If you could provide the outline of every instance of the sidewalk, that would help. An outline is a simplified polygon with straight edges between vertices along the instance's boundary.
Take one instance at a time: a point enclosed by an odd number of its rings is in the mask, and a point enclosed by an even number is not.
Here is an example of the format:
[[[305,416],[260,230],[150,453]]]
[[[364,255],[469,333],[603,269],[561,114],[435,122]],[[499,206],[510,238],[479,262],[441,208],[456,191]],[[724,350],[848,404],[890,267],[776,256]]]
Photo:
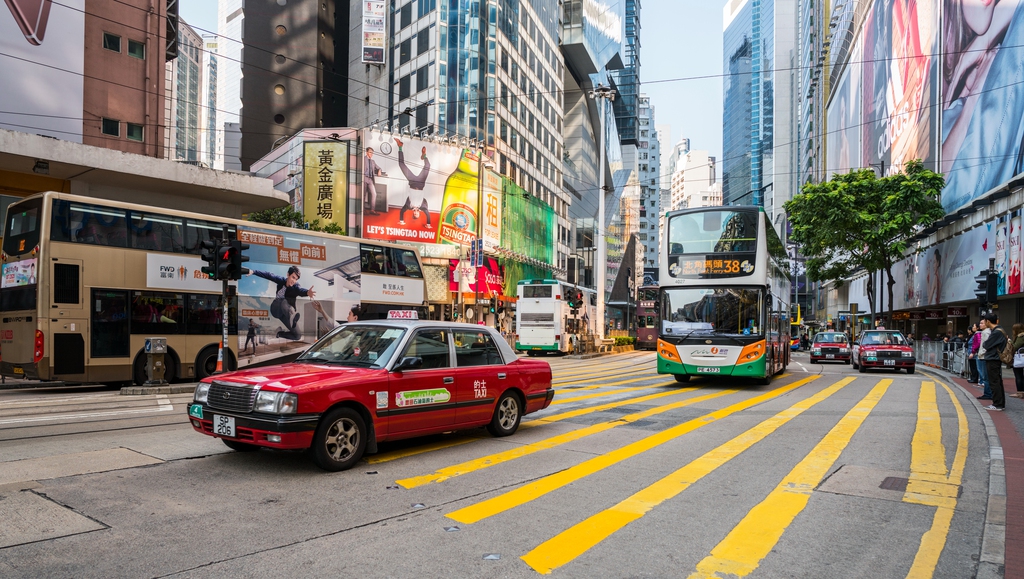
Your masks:
[[[990,411],[983,409],[991,402],[977,399],[983,393],[980,385],[968,383],[966,379],[931,366],[922,370],[955,384],[977,401],[976,408],[980,413],[988,431],[991,464],[988,507],[978,577],[1001,576],[992,566],[1004,565],[1003,577],[1024,577],[1024,551],[1015,547],[1024,543],[1024,438],[1021,434],[1024,430],[1024,400],[1009,396],[1017,391],[1012,370],[1004,368],[1003,381],[1006,398],[1006,407],[1004,412]],[[1004,477],[1000,481],[1000,469]]]

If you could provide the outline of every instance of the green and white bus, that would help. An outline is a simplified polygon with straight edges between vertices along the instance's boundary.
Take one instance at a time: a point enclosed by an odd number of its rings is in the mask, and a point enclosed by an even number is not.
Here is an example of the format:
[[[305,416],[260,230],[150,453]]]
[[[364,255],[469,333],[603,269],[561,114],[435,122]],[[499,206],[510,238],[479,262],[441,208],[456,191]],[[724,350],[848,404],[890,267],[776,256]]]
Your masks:
[[[789,312],[790,280],[787,274],[785,249],[763,208],[739,206],[699,208],[668,212],[665,223],[667,228],[660,269],[658,373],[675,375],[678,381],[685,382],[695,375],[749,377],[766,384],[788,365],[790,331]]]
[[[591,289],[552,279],[520,280],[517,285],[517,299],[516,318],[517,336],[515,348],[520,351],[525,351],[531,356],[547,353],[567,354],[579,351],[584,341],[593,339],[596,329],[596,293]]]

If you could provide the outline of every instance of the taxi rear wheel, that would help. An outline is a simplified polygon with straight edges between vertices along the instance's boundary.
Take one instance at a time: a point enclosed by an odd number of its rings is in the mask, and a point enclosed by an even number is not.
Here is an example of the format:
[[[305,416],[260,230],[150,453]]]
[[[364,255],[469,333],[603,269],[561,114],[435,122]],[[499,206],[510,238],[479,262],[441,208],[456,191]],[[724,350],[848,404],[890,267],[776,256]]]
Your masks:
[[[366,449],[366,425],[361,415],[351,408],[341,407],[331,411],[321,420],[314,436],[313,453],[315,463],[322,469],[333,472],[346,470],[357,464]]]
[[[518,429],[522,416],[521,402],[518,396],[511,392],[505,392],[498,400],[491,423],[486,427],[493,436],[500,437],[508,436],[512,434]]]
[[[231,449],[237,452],[248,452],[257,451],[261,448],[255,445],[232,440],[225,439],[221,439],[224,444]]]

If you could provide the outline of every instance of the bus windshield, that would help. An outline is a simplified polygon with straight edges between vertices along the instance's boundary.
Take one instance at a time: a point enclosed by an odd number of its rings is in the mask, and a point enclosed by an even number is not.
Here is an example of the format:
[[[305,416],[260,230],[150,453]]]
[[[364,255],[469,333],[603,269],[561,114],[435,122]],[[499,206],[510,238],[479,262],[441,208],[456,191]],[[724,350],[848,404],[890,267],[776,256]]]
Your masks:
[[[669,255],[684,255],[722,253],[755,252],[757,247],[758,213],[751,211],[741,211],[722,210],[694,213],[684,213],[673,216],[669,223]]]
[[[684,336],[694,333],[707,333],[741,335],[763,334],[762,321],[762,308],[764,301],[764,293],[762,289],[748,288],[670,288],[663,291],[662,313],[663,311],[662,330],[663,334]]]
[[[549,298],[553,297],[552,291],[554,286],[552,285],[523,285],[521,298]]]

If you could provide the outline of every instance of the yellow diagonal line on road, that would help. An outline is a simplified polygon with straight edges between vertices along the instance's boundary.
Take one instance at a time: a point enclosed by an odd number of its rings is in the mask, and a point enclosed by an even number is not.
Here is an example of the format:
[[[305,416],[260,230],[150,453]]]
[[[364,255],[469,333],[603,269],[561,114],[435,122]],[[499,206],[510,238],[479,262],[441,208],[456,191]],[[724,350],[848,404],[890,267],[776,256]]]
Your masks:
[[[462,523],[471,524],[526,503],[596,472],[682,436],[701,427],[789,392],[819,377],[814,375],[680,424],[605,454],[598,456],[560,472],[550,475],[518,488],[489,499],[452,512],[446,516]]]
[[[574,392],[597,389],[598,388],[634,383],[657,378],[662,376],[656,373],[650,373],[641,376],[619,381],[593,385],[593,386],[570,388],[555,388],[555,393],[567,391]]]
[[[431,474],[399,480],[395,482],[407,489],[445,480],[479,470],[570,442],[629,423],[671,410],[706,401],[739,391],[737,390],[725,390],[648,409],[641,412],[630,414],[611,421],[596,424],[551,437],[543,440],[441,469]]]
[[[638,371],[637,366],[642,364],[632,364],[628,366],[587,374],[572,373],[570,377],[574,379],[567,381],[565,380],[553,379],[553,383],[557,386],[564,386],[588,381],[597,378],[607,377],[614,378],[618,374],[634,373]],[[643,365],[650,367],[638,369],[641,370],[656,370],[656,366],[643,363]]]
[[[627,405],[649,401],[668,396],[676,395],[696,390],[696,388],[685,388],[656,393],[638,397],[626,399],[591,407],[587,407],[575,410],[552,415],[522,423],[520,429],[529,428]],[[371,456],[366,459],[367,464],[377,464],[466,444],[480,439],[480,436],[461,436],[458,437],[426,444],[410,448],[383,453]],[[667,386],[676,384],[675,380],[660,385]]]
[[[940,415],[936,399],[934,382],[923,382],[918,402],[918,420],[912,444],[911,473],[903,502],[935,506],[936,510],[931,527],[923,535],[913,563],[907,575],[908,579],[925,579],[933,577],[940,556],[947,541],[952,518],[958,501],[959,487],[966,462],[969,437],[969,427],[961,404],[953,392],[946,384],[939,382],[949,396],[956,410],[958,427],[957,448],[948,476],[945,465],[945,448],[942,444],[942,433]]]
[[[634,392],[641,390],[665,387],[658,385],[642,385],[606,391],[560,399],[556,396],[550,405],[552,406],[570,403],[623,393]],[[651,376],[628,381],[622,383],[650,380],[656,378],[656,376]]]
[[[540,573],[546,574],[571,561],[630,523],[642,517],[653,508],[681,493],[694,483],[740,454],[810,408],[829,397],[857,378],[847,377],[755,426],[610,508],[594,515],[566,530],[540,545],[522,557],[525,562]]]
[[[823,478],[892,383],[892,379],[883,379],[852,409],[830,431],[760,504],[751,509],[735,528],[699,563],[689,579],[732,577],[744,577],[754,571],[777,543],[786,529],[805,507],[814,488]]]

